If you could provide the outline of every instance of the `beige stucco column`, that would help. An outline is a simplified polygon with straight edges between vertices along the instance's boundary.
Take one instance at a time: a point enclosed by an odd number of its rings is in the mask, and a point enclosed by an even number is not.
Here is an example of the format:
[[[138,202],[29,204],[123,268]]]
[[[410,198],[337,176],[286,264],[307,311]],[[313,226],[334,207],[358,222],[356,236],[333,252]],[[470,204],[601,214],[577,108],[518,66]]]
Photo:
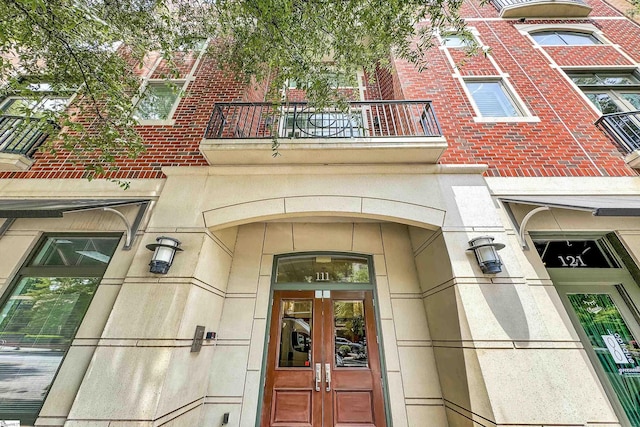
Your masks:
[[[418,240],[415,257],[448,418],[450,426],[471,425],[474,421],[483,425],[524,425],[611,423],[618,422],[602,390],[593,374],[581,345],[560,310],[561,305],[554,287],[540,286],[541,279],[522,254],[519,244],[505,217],[501,218],[486,186],[452,183],[447,209],[447,219],[441,234]],[[483,275],[472,254],[466,251],[470,238],[489,234],[508,246],[499,253],[504,262],[503,271],[496,275]]]
[[[206,341],[199,352],[190,352],[196,325],[203,325],[206,331],[217,332],[235,241],[234,229],[215,235],[204,228],[197,214],[200,199],[189,191],[197,191],[197,181],[189,178],[183,181],[176,179],[166,185],[155,207],[145,234],[141,238],[135,252],[70,412],[66,426],[134,425],[139,426],[172,425],[198,425],[208,377],[207,372],[213,356],[214,341]],[[163,234],[181,240],[183,252],[178,253],[168,274],[156,275],[149,272],[149,263],[152,253],[144,247]]]

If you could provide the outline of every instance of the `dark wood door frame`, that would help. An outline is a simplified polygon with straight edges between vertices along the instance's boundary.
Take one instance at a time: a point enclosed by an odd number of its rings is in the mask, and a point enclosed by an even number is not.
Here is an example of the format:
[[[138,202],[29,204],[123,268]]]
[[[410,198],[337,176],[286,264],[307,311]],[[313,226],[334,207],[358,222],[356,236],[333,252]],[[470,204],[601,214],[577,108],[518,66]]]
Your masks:
[[[343,425],[369,427],[385,427],[387,423],[385,409],[385,398],[382,385],[382,370],[376,330],[377,325],[373,302],[373,290],[345,291],[330,291],[330,298],[319,298],[315,290],[296,291],[274,290],[272,311],[269,324],[265,384],[260,421],[262,427],[331,427]],[[334,301],[357,300],[363,302],[367,344],[368,367],[338,367],[336,361],[334,335]],[[288,340],[288,334],[282,337],[283,323],[283,301],[310,301],[312,309],[310,359],[307,366],[289,367],[280,367],[279,347]]]

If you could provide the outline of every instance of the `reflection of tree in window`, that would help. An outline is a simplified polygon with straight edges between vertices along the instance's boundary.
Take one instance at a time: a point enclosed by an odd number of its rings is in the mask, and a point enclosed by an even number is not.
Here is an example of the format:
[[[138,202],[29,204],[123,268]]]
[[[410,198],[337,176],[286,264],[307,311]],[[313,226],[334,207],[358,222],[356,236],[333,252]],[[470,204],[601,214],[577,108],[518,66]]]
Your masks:
[[[21,277],[9,291],[9,296],[0,308],[0,395],[0,419],[20,419],[22,424],[33,425],[48,390],[67,350],[71,344],[95,293],[99,283],[120,239],[119,237],[56,237],[45,238],[32,261],[20,271]],[[53,266],[58,276],[50,276]]]
[[[310,283],[318,281],[340,283],[369,283],[369,269],[367,260],[361,259],[343,259],[332,257],[312,256],[314,257],[305,257],[282,259],[278,260],[277,275],[277,283]],[[318,273],[322,273],[322,277],[318,280]]]
[[[169,119],[175,102],[179,94],[179,90],[174,85],[163,82],[161,83],[151,83],[146,87],[141,99],[137,105],[134,115],[138,120],[164,120]]]
[[[364,309],[364,305],[362,301],[334,301],[334,317],[335,345],[336,365],[340,367],[360,367],[367,366],[368,361]]]
[[[604,371],[622,407],[633,426],[640,426],[640,376],[635,374],[629,375],[620,372],[619,368],[630,368],[640,365],[640,353],[637,349],[637,341],[629,329],[618,308],[609,294],[591,294],[568,294],[567,297]],[[605,340],[613,336],[615,344],[619,344],[619,348],[612,351],[608,349]],[[624,363],[617,363],[613,355],[622,360],[632,358],[634,362]],[[617,354],[617,352],[625,353],[625,346],[627,351],[624,355]]]
[[[585,94],[601,113],[606,114],[636,110],[640,109],[640,80],[635,72],[593,72],[573,72],[568,75],[572,80]]]

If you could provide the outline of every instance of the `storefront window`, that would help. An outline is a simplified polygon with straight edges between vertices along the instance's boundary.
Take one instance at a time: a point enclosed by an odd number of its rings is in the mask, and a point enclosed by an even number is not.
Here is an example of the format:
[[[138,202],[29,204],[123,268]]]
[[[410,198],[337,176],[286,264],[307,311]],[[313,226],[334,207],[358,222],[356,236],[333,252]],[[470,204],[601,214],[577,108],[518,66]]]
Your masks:
[[[582,327],[590,342],[601,365],[631,424],[635,427],[640,426],[640,347],[610,295],[605,293],[591,293],[587,294],[568,294],[567,297]]]
[[[57,371],[75,336],[103,274],[119,241],[119,237],[47,237],[41,244],[36,255],[20,272],[19,277],[0,307],[0,419],[20,420],[21,424],[32,424],[35,420]]]

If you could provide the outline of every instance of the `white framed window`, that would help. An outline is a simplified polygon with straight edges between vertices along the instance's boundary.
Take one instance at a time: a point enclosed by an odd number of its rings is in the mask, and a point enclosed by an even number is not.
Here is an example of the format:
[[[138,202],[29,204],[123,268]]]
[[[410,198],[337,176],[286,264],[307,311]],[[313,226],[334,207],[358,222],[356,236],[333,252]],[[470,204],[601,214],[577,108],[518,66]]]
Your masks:
[[[178,107],[181,98],[186,91],[188,85],[194,78],[197,69],[207,46],[207,40],[197,40],[191,43],[182,46],[173,54],[179,60],[193,60],[187,67],[183,67],[183,71],[179,72],[179,75],[169,79],[162,77],[175,71],[168,66],[168,60],[162,55],[158,55],[153,65],[143,80],[138,97],[134,99],[135,107],[133,115],[140,125],[174,125],[173,116]]]
[[[468,47],[472,46],[472,41],[468,40],[457,34],[446,34],[441,37],[441,44],[446,47],[451,48]]]
[[[70,348],[95,293],[120,240],[120,235],[78,235],[58,234],[44,237],[40,242],[34,255],[19,271],[0,299],[0,375],[3,379],[0,395],[0,420],[19,420],[22,425],[33,425],[67,352]]]
[[[463,81],[478,118],[484,119],[479,121],[511,121],[508,119],[519,119],[529,115],[521,101],[514,96],[512,91],[505,84],[504,79],[500,78],[486,79],[471,79],[465,78]]]
[[[40,98],[10,97],[4,99],[0,104],[0,111],[3,115],[18,116],[24,116],[30,111],[32,115],[37,117],[45,112],[50,111],[55,112],[64,110],[67,106],[70,100],[71,96],[52,96],[48,95]]]
[[[573,30],[563,30],[559,29],[555,30],[539,31],[530,33],[531,36],[536,43],[541,46],[551,46],[574,45],[593,45],[602,44],[602,41],[596,37],[593,33]]]
[[[636,111],[640,110],[640,76],[636,70],[622,70],[618,71],[610,70],[587,70],[583,71],[577,70],[565,71],[573,83],[578,87],[601,114],[606,114],[630,111]]]
[[[439,33],[438,38],[442,47],[451,48],[464,48],[468,49],[473,48],[486,48],[480,40],[478,30],[474,27],[468,27],[463,33],[457,32],[453,29]]]
[[[178,105],[182,93],[185,89],[187,81],[183,80],[172,80],[168,81],[156,79],[148,81],[137,103],[134,113],[134,117],[138,120],[140,124],[153,124],[170,121]]]
[[[51,85],[47,83],[32,83],[28,87],[32,94],[24,96],[8,96],[0,101],[0,114],[11,116],[23,116],[30,115],[34,117],[39,117],[44,115],[48,112],[58,112],[64,110],[68,105],[74,95],[74,89],[70,88],[60,91],[54,91]]]
[[[530,38],[536,46],[542,47],[549,46],[592,46],[611,45],[611,43],[604,35],[600,29],[591,24],[570,24],[516,24],[515,28],[523,35]]]

